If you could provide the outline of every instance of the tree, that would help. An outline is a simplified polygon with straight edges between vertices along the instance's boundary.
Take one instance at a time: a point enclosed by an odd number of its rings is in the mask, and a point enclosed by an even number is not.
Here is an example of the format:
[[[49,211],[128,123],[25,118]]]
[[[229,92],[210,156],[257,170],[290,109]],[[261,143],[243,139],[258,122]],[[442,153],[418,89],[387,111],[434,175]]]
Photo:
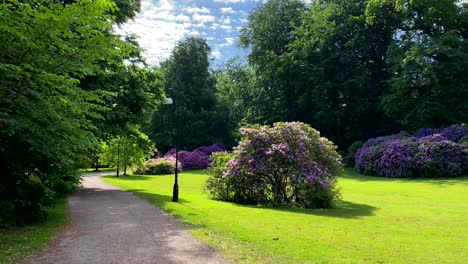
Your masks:
[[[468,82],[468,76],[466,70],[468,66],[468,42],[467,37],[468,11],[468,4],[453,0],[433,1],[400,1],[398,5],[390,11],[394,17],[399,17],[398,23],[395,28],[397,34],[388,50],[388,62],[390,66],[389,91],[381,99],[381,105],[386,114],[409,129],[414,130],[421,127],[440,127],[452,124],[465,122],[468,118],[468,90],[465,86]],[[374,4],[369,6],[368,12],[372,14],[381,14],[381,5]]]
[[[158,148],[162,150],[166,150],[172,146],[171,139],[174,139],[174,132],[176,117],[176,110],[179,116],[179,131],[184,134],[179,138],[178,147],[182,148],[191,149],[206,144],[221,140],[226,133],[223,119],[219,118],[216,109],[217,103],[215,93],[215,79],[212,74],[209,67],[210,61],[210,48],[204,39],[196,38],[190,38],[178,44],[173,51],[169,59],[162,63],[161,66],[165,81],[165,90],[167,95],[173,99],[174,105],[162,106],[155,114],[153,120],[153,138]]]
[[[115,4],[106,0],[80,0],[69,3],[65,2],[51,1],[42,2],[33,0],[21,1],[7,0],[0,4],[0,76],[0,155],[2,176],[0,180],[0,225],[17,224],[32,220],[43,214],[41,208],[53,198],[67,193],[79,185],[79,177],[78,168],[88,165],[87,154],[97,147],[95,119],[99,119],[106,93],[99,89],[88,90],[80,88],[80,82],[88,76],[93,75],[100,71],[102,63],[122,58],[121,54],[128,45],[113,33],[113,17],[109,14],[115,10]]]
[[[127,169],[131,167],[136,168],[141,168],[145,160],[152,156],[155,150],[153,145],[146,135],[136,130],[135,130],[133,134],[122,136],[123,135],[118,135],[110,139],[109,142],[103,142],[101,146],[102,148],[101,160],[106,164],[117,168],[117,177],[119,177],[120,168],[123,168],[123,174],[127,176]]]
[[[387,75],[386,52],[388,46],[392,39],[393,29],[387,25],[378,23],[372,25],[366,22],[365,11],[367,1],[361,0],[351,1],[317,1],[303,17],[302,25],[295,30],[296,39],[290,46],[290,59],[289,63],[295,74],[297,82],[295,109],[292,110],[296,119],[312,124],[344,149],[354,141],[399,129],[390,119],[386,118],[378,106],[380,96],[385,92]]]
[[[288,52],[288,46],[295,40],[294,29],[302,23],[302,15],[305,11],[306,7],[303,1],[295,0],[272,0],[260,5],[250,13],[248,25],[242,29],[240,37],[240,42],[243,47],[252,49],[249,55],[249,63],[256,73],[258,85],[266,92],[262,92],[262,100],[267,108],[265,113],[260,114],[264,122],[269,123],[295,119],[290,116],[289,110],[293,105],[294,91],[295,77],[284,64],[285,57],[284,54]]]
[[[397,129],[394,123],[385,116],[378,106],[380,97],[386,89],[387,70],[386,57],[387,48],[392,39],[393,29],[385,24],[370,24],[365,21],[366,1],[360,0],[346,1],[342,0],[326,1],[315,1],[309,6],[292,1],[270,1],[256,9],[251,15],[248,27],[244,29],[241,38],[244,44],[251,44],[252,50],[249,60],[266,94],[261,96],[268,99],[263,101],[269,108],[265,120],[297,120],[311,124],[344,149],[354,141]]]
[[[254,70],[250,66],[240,64],[235,58],[228,62],[226,66],[216,71],[216,75],[217,84],[216,95],[218,103],[218,112],[225,115],[228,131],[232,131],[227,143],[229,145],[235,145],[239,135],[237,134],[238,130],[242,125],[253,124],[260,122],[266,119],[265,114],[268,113],[269,107],[265,91],[259,84]]]

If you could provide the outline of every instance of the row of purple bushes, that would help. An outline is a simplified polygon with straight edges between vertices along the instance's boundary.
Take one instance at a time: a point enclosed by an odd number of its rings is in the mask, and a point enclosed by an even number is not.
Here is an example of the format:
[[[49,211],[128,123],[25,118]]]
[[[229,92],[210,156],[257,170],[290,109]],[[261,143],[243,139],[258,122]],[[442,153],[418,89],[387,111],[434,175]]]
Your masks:
[[[209,146],[203,146],[195,149],[191,151],[178,151],[178,167],[177,165],[179,171],[183,170],[206,169],[209,165],[211,160],[210,157],[211,153],[226,151],[225,146],[219,143],[216,143]],[[162,157],[157,157],[149,160],[145,162],[143,167],[135,171],[136,174],[147,174],[152,175],[171,174],[175,172],[175,149],[171,149]]]
[[[215,152],[221,152],[227,150],[225,146],[219,143],[216,143],[209,146],[205,146],[199,147],[191,151],[178,151],[178,160],[181,164],[183,170],[187,170],[204,169],[208,168],[210,161],[210,155]],[[164,158],[171,158],[169,157],[175,158],[175,149],[170,149],[164,156]]]
[[[355,158],[355,169],[360,173],[368,175],[374,175],[388,177],[453,177],[462,175],[468,172],[468,128],[461,125],[455,125],[441,129],[437,129],[425,128],[418,131],[412,136],[404,131],[393,135],[369,139],[356,153]]]

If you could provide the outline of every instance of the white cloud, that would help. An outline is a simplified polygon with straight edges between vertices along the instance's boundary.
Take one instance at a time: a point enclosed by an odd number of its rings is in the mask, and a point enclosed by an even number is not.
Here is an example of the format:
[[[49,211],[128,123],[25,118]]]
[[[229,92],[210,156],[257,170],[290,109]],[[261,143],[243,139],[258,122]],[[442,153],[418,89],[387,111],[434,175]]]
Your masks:
[[[192,19],[200,23],[214,22],[215,21],[215,17],[211,15],[201,15],[197,13],[196,13],[192,15]]]
[[[242,18],[240,18],[239,21],[240,23],[244,24],[248,23],[248,19]]]
[[[228,45],[232,45],[234,42],[234,38],[232,37],[226,37],[225,40],[226,40],[226,44]]]
[[[216,46],[217,48],[221,48],[233,45],[234,43],[234,38],[232,37],[225,37],[225,42],[220,44],[218,44]]]
[[[216,49],[212,52],[212,56],[217,59],[221,58],[222,57],[221,52],[217,49]]]
[[[214,2],[221,3],[229,4],[230,3],[242,3],[246,1],[247,0],[214,0]]]
[[[228,32],[231,32],[232,30],[232,26],[228,25],[221,25],[220,28]]]
[[[210,27],[211,29],[215,30],[219,28],[220,26],[220,24],[218,23],[212,23]]]
[[[232,21],[230,17],[222,17],[220,20],[222,24],[231,24]]]
[[[176,16],[175,19],[177,21],[186,22],[190,21],[190,17],[187,16],[183,14],[180,14]]]
[[[225,8],[221,8],[221,12],[225,14],[232,14],[237,13],[231,8],[233,7],[229,7]]]
[[[204,7],[199,8],[195,6],[196,7],[189,7],[182,9],[185,11],[189,13],[202,13],[209,14],[210,12],[210,10],[208,8]]]
[[[160,0],[159,3],[159,4],[156,8],[159,10],[173,10],[174,8],[174,6],[171,1],[167,0]]]
[[[157,65],[163,60],[167,59],[175,46],[175,45],[191,32],[193,27],[192,23],[189,23],[190,19],[187,15],[181,14],[177,14],[175,7],[170,0],[164,0],[154,3],[150,0],[143,0],[141,4],[142,8],[141,13],[136,17],[134,21],[124,24],[121,28],[115,27],[116,33],[121,35],[130,34],[135,34],[139,37],[138,41],[140,45],[144,50],[143,54],[149,64]]]
[[[221,54],[230,54],[222,48],[232,49],[235,41],[233,35],[234,30],[238,29],[240,19],[244,18],[245,16],[238,17],[230,14],[241,14],[242,10],[227,6],[219,9],[215,12],[206,7],[193,5],[188,7],[187,2],[194,3],[196,1],[150,0],[141,0],[141,11],[134,20],[124,24],[121,28],[115,27],[116,33],[122,35],[129,34],[133,34],[137,35],[140,46],[144,49],[143,55],[148,63],[152,65],[157,65],[162,61],[168,58],[176,45],[185,38],[189,36],[201,36],[207,39],[214,47],[212,55],[215,59],[225,59]],[[255,0],[214,0],[215,2],[232,3],[237,3]]]

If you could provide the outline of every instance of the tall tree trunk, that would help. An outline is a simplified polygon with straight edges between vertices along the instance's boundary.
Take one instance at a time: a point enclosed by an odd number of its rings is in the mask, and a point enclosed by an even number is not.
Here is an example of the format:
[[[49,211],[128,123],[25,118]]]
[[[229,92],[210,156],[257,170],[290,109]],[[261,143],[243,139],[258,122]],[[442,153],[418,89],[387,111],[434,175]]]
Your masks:
[[[120,163],[120,138],[116,141],[118,142],[117,155],[117,171],[116,176],[119,177]]]

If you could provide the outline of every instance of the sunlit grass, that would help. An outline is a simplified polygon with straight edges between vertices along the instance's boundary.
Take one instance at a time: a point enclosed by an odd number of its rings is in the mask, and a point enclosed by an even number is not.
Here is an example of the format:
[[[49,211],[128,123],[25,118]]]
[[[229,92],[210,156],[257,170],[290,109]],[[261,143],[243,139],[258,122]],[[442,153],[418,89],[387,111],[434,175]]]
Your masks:
[[[199,239],[208,243],[219,250],[224,256],[236,262],[251,263],[464,263],[468,256],[468,230],[466,222],[468,207],[468,177],[429,180],[393,179],[372,177],[360,175],[351,170],[346,170],[345,175],[339,180],[344,201],[337,203],[337,209],[313,210],[286,208],[260,208],[210,200],[202,191],[207,176],[205,171],[185,172],[180,175],[180,203],[171,202],[173,176],[150,176],[106,177],[105,181],[130,191],[152,202],[191,226],[192,233]]]
[[[69,213],[64,199],[62,199],[57,201],[54,205],[46,209],[48,216],[46,219],[38,223],[22,227],[17,227],[5,229],[0,229],[0,264],[7,264],[18,263],[25,257],[33,252],[42,248],[47,245],[50,240],[56,233],[58,229],[69,221]]]

